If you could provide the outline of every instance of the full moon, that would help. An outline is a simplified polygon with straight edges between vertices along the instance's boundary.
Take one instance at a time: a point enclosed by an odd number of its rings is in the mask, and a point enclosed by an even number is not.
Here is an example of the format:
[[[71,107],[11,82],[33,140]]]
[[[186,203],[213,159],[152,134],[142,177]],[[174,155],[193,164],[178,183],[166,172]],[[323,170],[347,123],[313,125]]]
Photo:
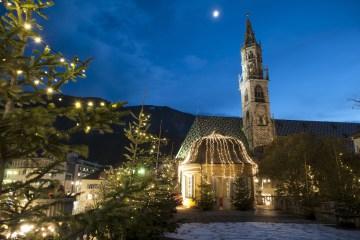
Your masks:
[[[218,18],[220,15],[220,11],[216,9],[217,10],[213,10],[212,14],[213,18]]]

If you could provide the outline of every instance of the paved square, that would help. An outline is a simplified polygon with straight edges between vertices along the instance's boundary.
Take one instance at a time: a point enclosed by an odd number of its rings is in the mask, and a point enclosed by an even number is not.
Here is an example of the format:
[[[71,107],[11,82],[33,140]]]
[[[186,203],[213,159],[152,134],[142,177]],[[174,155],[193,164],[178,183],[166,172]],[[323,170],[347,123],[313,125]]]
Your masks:
[[[174,239],[193,240],[248,240],[252,239],[261,240],[279,240],[277,239],[286,240],[360,240],[360,230],[350,230],[338,229],[334,227],[317,224],[280,223],[260,222],[226,222],[218,223],[214,223],[186,223],[181,225],[178,229],[176,233],[169,233],[165,236]]]

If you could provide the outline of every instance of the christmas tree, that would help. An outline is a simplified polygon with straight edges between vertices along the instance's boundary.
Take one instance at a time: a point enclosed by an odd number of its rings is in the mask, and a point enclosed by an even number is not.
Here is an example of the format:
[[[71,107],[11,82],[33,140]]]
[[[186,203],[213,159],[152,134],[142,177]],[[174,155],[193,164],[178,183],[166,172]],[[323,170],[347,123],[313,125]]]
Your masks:
[[[166,141],[148,133],[150,117],[141,110],[138,116],[132,115],[136,119],[129,124],[128,128],[125,130],[125,134],[130,142],[125,155],[127,161],[120,167],[107,171],[106,178],[103,185],[102,193],[102,197],[98,207],[82,214],[76,217],[77,229],[72,229],[72,232],[78,232],[78,237],[87,236],[92,236],[101,239],[159,239],[165,231],[171,231],[175,230],[176,225],[172,218],[175,211],[176,203],[174,197],[174,189],[173,182],[170,176],[168,163],[157,164],[159,153],[154,150],[159,149],[156,144]]]
[[[89,60],[82,61],[77,57],[69,58],[51,48],[41,35],[43,30],[38,20],[47,18],[43,11],[53,5],[53,1],[31,0],[6,0],[0,2],[3,14],[0,20],[0,147],[0,236],[33,239],[38,238],[29,234],[41,236],[55,233],[55,228],[59,227],[60,220],[46,216],[45,210],[55,203],[57,198],[61,200],[64,196],[61,188],[55,180],[43,178],[48,174],[55,174],[61,172],[67,153],[71,151],[86,155],[86,149],[82,146],[69,146],[68,141],[72,134],[79,132],[90,133],[91,131],[106,132],[112,131],[111,125],[119,123],[122,113],[118,111],[124,103],[87,102],[77,101],[70,106],[60,107],[62,99],[60,94],[63,86],[80,78],[85,78]],[[34,171],[26,175],[26,181],[8,183],[4,182],[6,168],[10,166],[16,159],[27,159],[34,167]],[[55,121],[60,118],[71,119],[72,125],[65,129],[60,130],[54,127]],[[41,165],[38,161],[39,157],[49,159],[49,164]],[[44,201],[41,205],[39,200],[49,199],[50,195],[55,201]],[[52,230],[45,233],[41,229],[45,227]]]
[[[200,198],[198,202],[198,207],[203,210],[209,210],[213,209],[216,203],[215,194],[215,193],[210,182],[208,181],[206,177],[204,177],[202,178],[202,182],[200,185]]]
[[[249,183],[248,178],[244,177],[238,177],[235,181],[233,185],[233,189],[231,201],[233,206],[238,210],[248,210],[253,209],[254,201]]]

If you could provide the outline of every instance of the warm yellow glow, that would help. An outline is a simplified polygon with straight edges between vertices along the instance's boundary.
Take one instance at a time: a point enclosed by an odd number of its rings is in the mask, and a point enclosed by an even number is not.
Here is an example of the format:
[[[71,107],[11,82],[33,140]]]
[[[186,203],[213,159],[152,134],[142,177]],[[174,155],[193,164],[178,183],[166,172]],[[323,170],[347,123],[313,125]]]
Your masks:
[[[52,94],[54,91],[52,87],[48,87],[50,88],[47,88],[47,92],[48,94]]]
[[[60,58],[60,62],[63,63],[65,62],[65,59],[64,58]]]
[[[37,85],[41,84],[39,83],[41,82],[37,79],[38,80],[34,80],[34,84]]]
[[[31,231],[34,227],[34,225],[28,224],[24,224],[20,226],[20,232],[21,234],[25,234]]]
[[[75,66],[75,64],[74,63],[69,64],[72,65],[70,66],[74,68]]]
[[[80,101],[76,101],[75,103],[75,107],[76,109],[80,109],[82,105]]]
[[[189,198],[184,198],[183,201],[183,206],[187,208],[190,208],[196,206],[196,203],[193,199]]]
[[[23,71],[21,70],[17,70],[16,74],[17,72],[17,75],[19,75],[23,74]]]
[[[105,102],[101,102],[100,105],[101,106],[105,106]]]
[[[85,131],[85,133],[89,133],[91,129],[91,126],[86,126]]]
[[[35,37],[34,40],[35,43],[41,43],[42,41],[41,37]]]
[[[93,105],[94,105],[92,101],[89,101],[88,104],[89,107],[93,107]]]
[[[112,107],[115,108],[117,107],[117,104],[112,104]]]
[[[27,30],[31,30],[32,27],[30,23],[24,23],[24,29]]]
[[[62,98],[58,98],[58,99],[61,103],[62,99]]]

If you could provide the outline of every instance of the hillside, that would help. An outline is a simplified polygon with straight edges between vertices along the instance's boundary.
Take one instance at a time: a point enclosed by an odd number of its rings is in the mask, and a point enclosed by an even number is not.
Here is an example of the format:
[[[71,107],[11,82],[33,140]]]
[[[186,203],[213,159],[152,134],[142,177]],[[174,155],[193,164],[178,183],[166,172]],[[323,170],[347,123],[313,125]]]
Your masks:
[[[159,134],[160,124],[162,121],[162,137],[168,138],[168,144],[162,148],[163,152],[170,155],[175,155],[184,139],[194,120],[195,116],[191,114],[185,113],[166,107],[145,105],[144,109],[146,113],[151,114],[151,123],[150,132],[154,134]],[[125,124],[122,126],[115,126],[113,134],[105,134],[93,133],[89,134],[79,133],[73,136],[71,140],[71,144],[86,144],[89,148],[89,153],[88,160],[102,164],[118,165],[123,159],[124,147],[127,143],[123,133],[124,132],[124,128],[132,118],[130,115],[123,119]],[[95,102],[106,101],[99,98],[83,98],[68,96],[63,96],[57,96],[55,101],[58,106],[65,106],[72,105],[77,100],[87,101],[91,100]],[[136,114],[138,113],[141,107],[139,106],[129,106],[131,107],[126,107],[122,110],[129,110]],[[57,122],[57,126],[61,128],[65,127],[70,123],[63,119]],[[57,100],[61,97],[61,101]]]

